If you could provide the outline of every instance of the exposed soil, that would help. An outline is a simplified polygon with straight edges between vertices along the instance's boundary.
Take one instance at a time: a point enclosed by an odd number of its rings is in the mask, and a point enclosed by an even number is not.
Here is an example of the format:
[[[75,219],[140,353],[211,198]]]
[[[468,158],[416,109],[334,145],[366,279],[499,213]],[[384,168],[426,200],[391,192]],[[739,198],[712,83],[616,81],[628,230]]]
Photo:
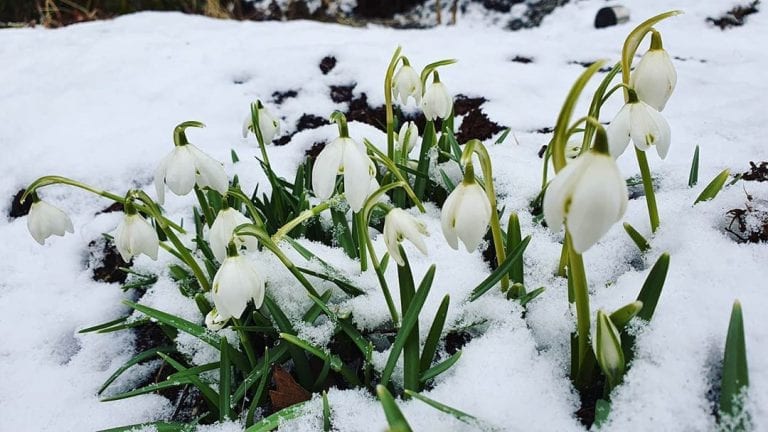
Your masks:
[[[271,96],[272,98],[272,102],[278,105],[282,104],[285,100],[290,98],[294,98],[299,95],[297,90],[287,90],[285,91],[277,91],[273,92]]]
[[[28,199],[22,204],[20,200],[22,196],[26,190],[22,189],[17,192],[12,199],[11,206],[8,215],[12,218],[17,218],[28,215],[32,203],[32,199]]]
[[[747,181],[754,181],[761,182],[768,181],[768,161],[764,161],[759,163],[759,165],[752,161],[750,161],[750,170],[741,174],[741,179]]]
[[[332,56],[325,56],[321,61],[319,65],[319,67],[323,75],[326,75],[336,66],[337,62],[336,58]]]
[[[356,84],[354,83],[349,85],[334,85],[330,86],[330,97],[333,102],[340,103],[348,102],[352,101],[353,97],[353,91]]]
[[[736,241],[743,243],[753,243],[768,242],[768,203],[764,200],[757,200],[752,196],[747,193],[746,198],[745,207],[732,209],[726,212],[728,225],[725,229]]]
[[[125,282],[128,274],[119,268],[127,268],[132,264],[124,261],[118,252],[113,243],[107,241],[103,237],[89,242],[89,256],[91,262],[99,263],[92,268],[92,280],[108,283],[112,283],[116,282],[121,284]]]
[[[753,0],[752,2],[745,5],[737,5],[717,18],[709,17],[705,20],[711,23],[723,30],[744,25],[746,21],[746,17],[759,11],[757,7],[760,3],[760,0]]]
[[[534,60],[534,59],[530,57],[520,56],[521,55],[517,55],[510,60],[513,62],[524,64],[529,64],[535,61]]]

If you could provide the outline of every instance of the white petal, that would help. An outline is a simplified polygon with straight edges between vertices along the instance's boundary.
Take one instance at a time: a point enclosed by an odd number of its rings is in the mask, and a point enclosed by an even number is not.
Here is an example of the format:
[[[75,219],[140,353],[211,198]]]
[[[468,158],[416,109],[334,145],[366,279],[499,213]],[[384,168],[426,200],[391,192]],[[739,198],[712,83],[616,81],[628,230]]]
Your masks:
[[[159,247],[159,239],[156,230],[143,217],[139,216],[134,224],[133,228],[132,245],[132,249],[135,254],[143,253],[152,259],[156,261]]]
[[[623,154],[630,140],[630,128],[631,104],[625,104],[620,110],[611,122],[606,129],[610,151],[610,154],[616,159],[622,154]]]
[[[461,202],[464,189],[461,184],[447,197],[441,211],[441,226],[444,236],[450,247],[457,251],[458,248],[458,237],[456,231],[456,211]]]
[[[177,195],[183,196],[189,193],[194,186],[196,178],[195,160],[193,156],[190,152],[188,146],[179,146],[175,147],[165,165],[164,181],[168,188]]]
[[[573,191],[571,204],[566,218],[566,222],[571,238],[574,249],[579,253],[585,252],[610,230],[613,225],[620,220],[626,207],[627,196],[625,183],[614,161],[603,155],[593,154],[588,167],[579,179]]]
[[[200,188],[208,187],[223,194],[228,190],[229,184],[228,176],[221,163],[203,152],[193,145],[189,144],[190,152],[193,156],[197,175],[195,180]]]
[[[227,258],[215,276],[213,283],[213,297],[216,308],[222,318],[226,319],[230,317],[240,318],[250,300],[260,295],[259,290],[263,291],[263,281],[254,269],[254,265],[241,256]]]
[[[669,148],[670,140],[670,129],[668,124],[661,114],[654,108],[640,100],[633,108],[631,114],[631,134],[633,142],[638,149],[642,150],[646,150],[652,145],[659,145],[660,149],[657,150],[662,158],[664,158]]]
[[[52,235],[62,236],[67,232],[74,232],[72,221],[66,213],[54,206],[44,201],[37,201],[31,205],[27,221],[27,226],[32,236],[39,244],[43,245],[46,239]]]
[[[115,246],[124,262],[129,262],[133,256],[133,254],[130,245],[130,227],[133,221],[127,216],[122,219],[115,232],[114,239]]]
[[[462,197],[462,201],[456,210],[455,228],[458,236],[465,245],[468,252],[473,252],[482,241],[483,237],[487,231],[491,213],[490,203],[485,192],[479,184],[475,183],[474,184],[465,186],[465,191]]]
[[[251,221],[241,213],[231,207],[220,211],[213,223],[208,233],[208,240],[214,255],[219,262],[223,262],[227,255],[227,246],[232,239],[233,231],[238,226],[247,223],[251,223]],[[246,247],[256,250],[257,243],[246,242]],[[248,238],[256,239],[249,236]]]
[[[312,188],[316,196],[321,199],[329,199],[333,193],[337,175],[342,164],[343,148],[343,142],[344,138],[338,138],[327,144],[315,160],[312,171]]]
[[[385,245],[392,259],[400,266],[404,266],[404,261],[399,252],[398,230],[396,226],[397,222],[392,219],[389,213],[385,218],[383,233]],[[395,209],[389,212],[391,213],[397,209]]]
[[[370,160],[351,140],[344,145],[343,156],[344,190],[347,201],[354,212],[360,211],[367,197],[372,175],[370,168]]]
[[[274,137],[279,131],[279,121],[264,107],[259,110],[259,125],[262,135],[265,144],[269,144],[273,142]]]
[[[567,207],[570,203],[572,193],[578,179],[584,171],[585,163],[592,157],[590,153],[585,153],[584,155],[577,157],[563,168],[547,186],[543,202],[543,211],[546,222],[549,228],[556,233],[560,231],[565,218]]]
[[[644,101],[659,111],[662,111],[674,89],[677,79],[677,75],[673,64],[667,52],[664,49],[648,50],[643,56],[631,76],[630,84],[635,90],[640,100]]]
[[[163,158],[160,162],[155,172],[155,186],[158,198],[158,203],[162,205],[164,203],[165,191],[165,180],[168,162],[172,159],[173,153],[171,153]]]
[[[453,101],[446,88],[440,81],[436,83],[432,83],[427,89],[422,100],[422,109],[425,115],[428,120],[434,120],[439,117],[442,118],[447,118],[451,113]]]

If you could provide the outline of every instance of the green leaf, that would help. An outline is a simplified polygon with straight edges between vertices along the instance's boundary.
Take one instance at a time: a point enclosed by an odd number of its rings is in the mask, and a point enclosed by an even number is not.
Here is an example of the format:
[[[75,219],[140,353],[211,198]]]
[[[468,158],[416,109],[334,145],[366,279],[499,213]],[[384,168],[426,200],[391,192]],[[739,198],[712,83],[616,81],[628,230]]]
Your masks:
[[[305,401],[293,405],[283,409],[263,419],[245,430],[245,432],[268,432],[276,429],[284,422],[298,417],[305,413],[305,407],[309,401]]]
[[[625,230],[641,252],[645,252],[650,249],[650,245],[648,241],[635,229],[629,223],[625,222],[623,226]]]
[[[742,404],[743,391],[749,386],[749,380],[744,328],[742,311],[740,302],[736,300],[733,305],[727,335],[724,354],[721,386],[720,405],[720,413],[735,417],[739,415],[743,409]],[[742,422],[741,427],[734,430],[745,430],[745,426]]]
[[[439,169],[441,176],[442,180],[447,192],[449,193],[453,191],[456,187],[454,183],[448,176],[442,168]]]
[[[325,351],[307,341],[297,337],[297,336],[281,332],[280,337],[286,341],[302,349],[324,361],[330,364],[331,369],[341,374],[351,387],[359,385],[359,381],[356,374],[352,369],[345,365],[339,356],[325,352]]]
[[[237,163],[240,160],[237,153],[236,153],[234,149],[231,149],[231,159],[233,164]]]
[[[308,360],[302,351],[295,346],[289,345],[288,350],[295,363],[296,369],[300,384],[306,389],[311,387],[312,382],[312,375]],[[281,309],[277,303],[272,300],[271,296],[265,295],[263,303],[269,311],[275,323],[282,333],[287,333],[295,336],[297,333],[290,321]]]
[[[330,407],[326,391],[323,391],[322,395],[323,409],[323,432],[331,432],[331,422],[330,417],[331,413],[330,411]]]
[[[411,390],[405,390],[404,392],[408,395],[440,411],[451,415],[463,422],[473,425],[477,425],[478,419],[471,415],[464,412],[441,403]]]
[[[348,224],[345,213],[332,207],[330,211],[335,229],[334,232],[338,233],[336,239],[339,243],[349,258],[357,258],[358,251],[354,243],[353,237]]]
[[[637,316],[647,321],[651,320],[663,288],[668,270],[670,257],[668,253],[663,253],[658,259],[649,273],[637,298],[638,301],[642,302],[642,308]]]
[[[193,367],[195,368],[187,368],[170,356],[163,353],[157,353],[161,358],[172,367],[178,371],[167,378],[168,381],[179,380],[188,381],[193,385],[199,389],[209,408],[213,412],[219,411],[219,395],[211,387],[206,384],[199,378],[199,374],[210,368]],[[212,364],[218,367],[218,362]]]
[[[704,189],[694,202],[694,205],[700,202],[710,200],[715,198],[725,184],[730,174],[730,169],[725,169],[712,180]]]
[[[425,383],[441,374],[449,369],[460,359],[462,351],[457,351],[456,353],[432,367],[423,372],[420,376],[420,382]]]
[[[504,142],[511,131],[511,128],[506,128],[495,142],[496,145],[501,144]]]
[[[193,323],[182,318],[136,303],[127,300],[123,300],[123,304],[132,308],[164,324],[168,325],[181,331],[189,334],[212,346],[218,350],[221,338],[200,325]]]
[[[420,153],[418,161],[417,170],[421,175],[416,177],[414,187],[414,191],[417,197],[422,201],[426,198],[425,194],[429,177],[429,156],[431,148],[435,145],[436,137],[435,127],[433,121],[427,121],[423,134]]]
[[[699,159],[700,150],[698,144],[695,149],[694,154],[691,165],[688,182],[688,187],[692,187],[696,185],[698,181]]]
[[[382,385],[378,385],[376,389],[378,397],[381,403],[390,428],[407,432],[413,431],[400,410],[390,392]]]
[[[508,273],[517,260],[521,260],[524,252],[531,239],[531,235],[525,237],[521,243],[510,252],[506,258],[496,270],[495,270],[472,291],[469,300],[471,302],[476,300],[488,291]]]
[[[154,392],[160,390],[178,386],[191,384],[190,379],[177,379],[173,380],[168,380],[148,385],[144,387],[119,394],[107,397],[101,399],[102,402],[119,400]]]
[[[356,287],[342,278],[318,272],[305,268],[301,267],[297,267],[298,270],[305,274],[316,277],[320,279],[328,281],[333,283],[343,291],[351,297],[355,297],[361,295],[366,292],[361,289]]]
[[[418,390],[419,384],[420,363],[419,352],[420,341],[419,335],[418,315],[407,333],[403,347],[403,364],[404,388]],[[415,295],[414,282],[412,271],[409,262],[408,258],[403,249],[402,246],[398,245],[399,250],[405,264],[397,267],[400,292],[401,306],[401,313],[405,316],[407,316]]]
[[[610,390],[621,383],[626,367],[623,351],[618,330],[604,311],[598,310],[597,315],[596,332],[593,344],[596,360],[606,378],[608,387]]]
[[[252,385],[262,378],[263,374],[272,363],[280,363],[284,361],[288,355],[288,348],[290,344],[282,342],[276,346],[268,350],[268,355],[266,355],[255,365],[253,369],[240,384],[236,390],[232,398],[233,403],[236,405],[243,399],[246,393]]]
[[[220,353],[219,386],[219,421],[226,421],[229,417],[231,406],[231,368],[229,356],[229,344],[225,338],[221,338]]]
[[[197,428],[197,424],[189,424],[170,422],[160,421],[158,422],[153,422],[137,424],[101,430],[97,432],[133,432],[139,430],[144,430],[151,427],[157,432],[194,432]]]
[[[450,297],[446,293],[437,311],[424,344],[420,360],[420,372],[422,373],[430,367],[436,353],[440,340],[446,319],[450,301]]]
[[[149,349],[138,354],[131,358],[113,373],[102,385],[97,392],[99,395],[123,373],[132,366],[152,358],[158,355],[158,353],[168,353],[177,351],[171,346],[162,346]]]
[[[264,391],[269,380],[269,375],[268,371],[271,363],[269,358],[270,354],[270,350],[265,348],[264,355],[261,360],[262,364],[261,369],[254,368],[254,371],[260,371],[260,375],[259,384],[255,393],[252,398],[250,406],[246,415],[246,427],[253,425],[253,419],[256,408],[257,409]],[[235,394],[237,400],[237,390]]]
[[[610,402],[606,400],[602,399],[598,399],[596,403],[595,410],[595,414],[594,427],[599,428],[604,424],[610,414],[611,406]]]
[[[425,275],[408,308],[403,317],[402,325],[397,334],[384,369],[382,373],[381,383],[388,383],[393,372],[398,359],[412,331],[417,324],[419,315],[431,287],[435,271],[435,265],[432,265]],[[416,365],[418,368],[418,357]]]
[[[511,212],[509,217],[506,240],[506,251],[508,253],[518,246],[522,243],[522,238],[520,225],[518,215],[516,212]],[[519,260],[516,260],[509,272],[509,278],[511,282],[516,282],[524,285],[524,265],[523,258]]]
[[[312,305],[303,316],[303,321],[310,323],[314,323],[323,311],[323,308],[316,302],[316,304]],[[312,298],[313,302],[315,299],[320,300],[320,304],[324,304],[331,298],[332,292],[331,290],[325,291],[320,298],[315,297],[310,294],[307,294]]]
[[[122,323],[128,319],[127,315],[126,317],[119,318],[105,323],[90,327],[85,328],[78,331],[79,334],[90,333],[90,332],[99,331],[113,326]]]
[[[525,306],[536,298],[545,291],[545,287],[540,287],[527,293],[522,296],[519,300],[521,306],[525,307]]]
[[[370,362],[370,353],[368,349],[369,343],[356,327],[347,320],[346,319],[342,319],[328,308],[326,304],[327,299],[320,299],[311,295],[309,296],[323,312],[347,334],[360,351],[362,353],[366,356],[366,361]]]
[[[633,318],[641,311],[643,307],[643,303],[640,301],[635,301],[622,307],[611,313],[610,318],[611,322],[613,322],[617,329],[621,332],[631,320]]]

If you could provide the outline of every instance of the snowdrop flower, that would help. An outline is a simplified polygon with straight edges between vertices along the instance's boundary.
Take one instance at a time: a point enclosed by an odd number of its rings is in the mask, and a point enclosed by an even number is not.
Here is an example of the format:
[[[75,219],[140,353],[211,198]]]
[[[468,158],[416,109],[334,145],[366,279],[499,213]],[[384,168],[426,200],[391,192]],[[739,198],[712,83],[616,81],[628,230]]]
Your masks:
[[[422,254],[427,255],[427,249],[423,237],[425,235],[429,235],[424,224],[405,211],[399,208],[394,208],[387,213],[385,219],[383,232],[385,244],[390,255],[398,265],[402,266],[406,263],[400,253],[399,243],[406,239],[410,240]]]
[[[392,89],[395,98],[399,98],[402,105],[406,105],[409,97],[413,97],[417,105],[421,102],[422,85],[419,74],[408,64],[406,63],[394,74]]]
[[[628,196],[626,184],[618,169],[615,161],[607,152],[604,132],[599,130],[595,142],[596,147],[573,160],[561,170],[547,188],[543,204],[544,217],[549,227],[556,232],[560,230],[564,222],[570,235],[573,248],[578,253],[583,253],[599,240],[613,225],[623,217],[627,206]]]
[[[398,150],[405,148],[405,154],[408,154],[413,149],[417,142],[419,137],[418,128],[412,120],[403,124],[400,129],[397,139],[397,146]]]
[[[214,255],[219,262],[223,262],[227,256],[227,247],[230,241],[235,241],[236,246],[240,247],[244,245],[248,250],[257,250],[258,246],[258,242],[255,237],[250,236],[238,237],[233,239],[233,232],[239,225],[252,223],[252,221],[235,209],[228,207],[220,210],[209,231],[207,237]]]
[[[663,110],[676,85],[677,77],[676,71],[669,55],[662,47],[661,38],[658,32],[653,31],[650,49],[645,53],[631,75],[629,84],[636,92],[640,99],[659,111]]]
[[[257,102],[258,118],[258,125],[262,135],[265,144],[273,143],[272,142],[274,138],[280,130],[280,122],[259,102]],[[242,132],[243,138],[247,137],[248,131],[255,133],[252,120],[252,116],[250,113],[244,120]]]
[[[126,213],[123,219],[117,228],[114,237],[114,243],[123,260],[128,263],[133,257],[143,253],[155,261],[157,259],[159,244],[159,239],[156,230],[140,215],[131,209],[131,205],[126,205]]]
[[[638,99],[634,91],[629,90],[629,100],[620,110],[607,128],[608,140],[610,147],[610,154],[617,159],[626,149],[630,139],[638,149],[644,151],[654,145],[660,157],[664,159],[668,153],[671,140],[671,133],[669,125],[662,115],[653,107]]]
[[[610,386],[615,386],[620,382],[625,370],[625,361],[620,341],[619,332],[607,314],[602,310],[598,310],[597,317],[596,329],[592,339],[593,350],[598,363],[603,372],[608,379]]]
[[[368,195],[374,173],[373,165],[364,150],[355,141],[348,137],[338,137],[326,146],[316,158],[312,172],[312,187],[316,196],[322,199],[329,199],[333,193],[337,174],[342,174],[344,178],[344,190],[347,201],[354,212],[360,211]]]
[[[444,84],[440,82],[436,71],[434,74],[434,80],[425,91],[421,104],[425,116],[428,120],[432,121],[439,117],[444,119],[450,116],[453,106],[453,100]]]
[[[160,162],[155,175],[155,186],[157,191],[159,204],[164,202],[165,184],[174,194],[182,196],[188,194],[196,183],[200,188],[209,187],[223,194],[228,189],[229,183],[227,175],[222,164],[201,151],[195,146],[191,144],[184,144],[175,146],[173,151]]]
[[[221,330],[225,326],[227,319],[223,319],[218,313],[216,309],[214,308],[206,315],[205,320],[205,325],[209,330],[216,331]]]
[[[483,188],[472,179],[468,180],[466,178],[458,185],[445,201],[441,214],[442,231],[449,245],[454,249],[458,249],[458,238],[463,242],[468,252],[474,251],[478,246],[487,230],[491,215],[491,209],[489,200]]]
[[[40,244],[44,245],[46,239],[53,235],[64,236],[65,232],[74,233],[72,221],[64,211],[32,195],[33,202],[28,215],[27,224],[28,229],[33,238]]]
[[[253,300],[255,308],[261,307],[265,293],[265,281],[262,272],[254,262],[245,257],[238,255],[234,244],[230,243],[228,250],[228,255],[217,272],[213,280],[212,293],[215,306],[221,322],[231,318],[240,318],[249,301]]]

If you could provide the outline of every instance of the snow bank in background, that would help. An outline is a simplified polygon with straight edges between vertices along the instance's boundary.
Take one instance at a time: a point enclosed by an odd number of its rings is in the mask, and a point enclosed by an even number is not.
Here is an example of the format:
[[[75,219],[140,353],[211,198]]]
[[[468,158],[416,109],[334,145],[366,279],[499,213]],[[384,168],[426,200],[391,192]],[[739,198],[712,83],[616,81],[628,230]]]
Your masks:
[[[664,113],[672,127],[673,143],[667,159],[649,158],[660,187],[657,195],[662,223],[649,252],[640,256],[619,225],[585,255],[593,308],[614,309],[634,299],[651,266],[663,251],[672,255],[667,284],[652,323],[638,334],[636,357],[623,385],[613,392],[613,410],[606,430],[709,430],[715,428],[709,391],[722,352],[731,304],[736,297],[743,303],[750,374],[750,394],[755,430],[768,430],[768,326],[762,312],[768,308],[768,245],[736,244],[724,232],[727,210],[745,205],[745,193],[768,200],[768,185],[743,182],[722,192],[714,201],[691,206],[703,186],[720,170],[747,171],[749,161],[768,160],[765,144],[767,84],[756,75],[768,67],[760,40],[768,40],[768,20],[764,12],[748,17],[746,26],[723,31],[704,22],[732,7],[732,1],[624,2],[633,15],[629,24],[598,30],[592,29],[593,16],[603,1],[573,1],[546,18],[540,28],[511,33],[464,18],[457,27],[400,31],[372,26],[364,29],[306,22],[264,23],[220,21],[178,14],[145,13],[54,30],[30,29],[0,30],[0,145],[3,175],[0,185],[0,211],[7,215],[12,195],[36,178],[48,174],[66,175],[122,194],[129,187],[144,188],[153,196],[152,174],[159,160],[172,148],[171,129],[183,120],[201,120],[209,127],[189,132],[190,140],[238,175],[246,191],[265,180],[252,161],[259,149],[238,135],[250,102],[261,97],[283,121],[283,133],[292,133],[302,113],[324,116],[347,105],[329,99],[329,85],[354,85],[355,95],[365,92],[371,105],[384,103],[381,91],[384,69],[397,43],[418,67],[443,57],[460,60],[440,73],[450,91],[489,99],[482,107],[491,119],[514,130],[505,143],[491,148],[501,207],[521,212],[522,230],[534,236],[526,253],[527,285],[548,287],[522,320],[518,307],[492,292],[475,304],[464,305],[469,290],[489,272],[480,255],[447,249],[440,232],[438,209],[431,207],[423,218],[430,231],[427,258],[406,247],[418,278],[435,261],[438,266],[434,288],[426,303],[424,319],[430,319],[444,294],[452,295],[447,325],[456,327],[487,319],[485,334],[469,343],[455,369],[440,378],[428,395],[506,430],[580,430],[574,413],[580,404],[567,378],[568,334],[572,326],[563,281],[553,278],[561,236],[533,223],[525,209],[540,187],[540,162],[536,153],[551,137],[536,130],[551,126],[568,89],[583,67],[575,63],[607,58],[616,61],[625,34],[641,20],[667,9],[682,8],[687,13],[661,24],[666,49],[674,56],[679,78],[677,90]],[[127,333],[78,335],[77,330],[125,315],[120,286],[92,282],[87,253],[88,243],[117,226],[119,214],[95,214],[107,205],[104,201],[71,189],[55,187],[44,190],[43,197],[71,214],[77,232],[39,247],[28,234],[25,219],[0,219],[0,377],[0,430],[90,430],[165,418],[174,410],[169,401],[155,394],[102,404],[95,392],[103,381],[133,353],[133,337]],[[307,244],[347,274],[369,294],[343,302],[361,327],[372,328],[386,320],[386,308],[373,274],[359,275],[354,262],[326,246]],[[364,391],[330,391],[334,427],[346,431],[384,430],[386,423],[379,403]],[[290,178],[308,148],[335,135],[333,126],[296,133],[289,145],[269,148],[276,172]],[[176,295],[163,265],[141,257],[135,268],[160,274],[160,281],[143,301],[195,320],[194,304]],[[414,400],[401,405],[416,430],[466,430],[467,426]],[[273,258],[264,257],[270,272],[270,289],[293,317],[310,303],[302,293],[291,292],[280,283],[288,278]],[[650,231],[643,199],[631,201],[625,219],[643,233]],[[310,402],[307,416],[284,426],[286,430],[317,430],[321,401]],[[686,184],[694,146],[701,145],[700,185],[690,190]],[[351,135],[383,144],[381,131],[351,122]],[[165,208],[176,217],[184,217],[191,199],[169,196]],[[329,326],[302,332],[302,336],[321,342],[328,339]],[[625,177],[638,174],[632,157],[618,160]],[[290,89],[298,94],[279,105],[271,102],[271,94]],[[328,54],[339,62],[326,76],[317,65]],[[239,424],[228,423],[200,429],[221,432],[241,429]],[[616,99],[604,107],[604,120],[608,122],[621,104]],[[237,150],[241,163],[230,162],[230,149]],[[518,55],[532,59],[528,64],[510,61]]]

